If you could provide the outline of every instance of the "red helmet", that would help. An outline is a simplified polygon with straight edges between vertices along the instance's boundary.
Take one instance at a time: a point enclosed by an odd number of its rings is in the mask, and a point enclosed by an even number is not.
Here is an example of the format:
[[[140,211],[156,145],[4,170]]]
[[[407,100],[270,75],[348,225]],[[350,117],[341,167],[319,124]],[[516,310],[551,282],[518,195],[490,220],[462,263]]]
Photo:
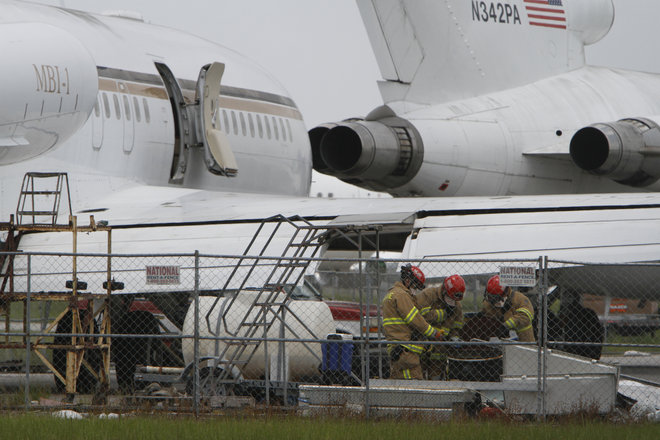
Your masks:
[[[486,290],[487,293],[493,295],[504,296],[505,289],[500,283],[500,276],[496,275],[490,278],[487,283]]]
[[[463,299],[464,293],[466,289],[466,285],[464,279],[459,275],[455,274],[445,278],[444,283],[443,283],[445,291],[450,298],[456,301],[460,301]]]
[[[408,264],[401,267],[401,280],[404,281],[408,278],[411,282],[411,285],[415,288],[419,289],[423,289],[425,286],[425,276],[419,267]]]

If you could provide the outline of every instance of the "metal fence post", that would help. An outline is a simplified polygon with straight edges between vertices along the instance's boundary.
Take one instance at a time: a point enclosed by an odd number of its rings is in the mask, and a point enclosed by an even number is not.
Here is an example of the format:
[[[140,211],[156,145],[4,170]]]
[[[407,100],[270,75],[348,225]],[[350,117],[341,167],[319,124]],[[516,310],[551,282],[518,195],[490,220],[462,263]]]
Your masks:
[[[25,383],[25,405],[26,409],[30,409],[31,400],[30,397],[30,369],[31,347],[31,330],[30,326],[31,308],[31,255],[27,255],[27,283],[25,319],[26,344]]]
[[[549,311],[548,298],[549,283],[548,270],[548,257],[544,255],[543,260],[542,280],[543,298],[543,343],[542,372],[543,370],[542,393],[542,418],[545,422],[547,415],[547,398],[546,394],[547,386],[547,362],[548,340],[548,315]]]
[[[539,275],[537,308],[538,312],[537,321],[537,347],[538,351],[537,386],[537,420],[541,421],[545,421],[546,417],[546,395],[547,377],[546,364],[547,360],[548,340],[548,302],[547,298],[549,289],[548,282],[548,267],[547,256],[539,257]]]
[[[372,293],[372,285],[370,271],[367,267],[365,272],[366,278],[366,294],[365,319],[364,317],[366,333],[365,334],[363,351],[365,354],[365,414],[368,420],[370,416],[370,372],[371,368],[370,361],[371,354],[370,353],[370,342],[371,336],[370,332],[371,322],[370,324],[371,316],[370,317],[371,304],[370,297]]]
[[[543,341],[544,337],[543,317],[545,314],[544,303],[543,299],[545,296],[544,286],[543,257],[538,257],[538,275],[537,314],[537,396],[537,420],[542,420],[544,387],[542,378],[544,373],[543,368],[543,357],[544,345]]]
[[[370,371],[369,358],[369,336],[370,302],[368,298],[370,294],[369,271],[366,266],[367,262],[363,260],[362,249],[362,231],[358,230],[359,281],[359,287],[360,309],[365,311],[365,313],[360,312],[359,316],[360,320],[360,334],[363,336],[362,341],[363,345],[360,350],[361,354],[363,379],[365,388],[365,398],[364,402],[365,414],[366,419],[370,419],[370,388],[369,375]],[[366,289],[367,296],[365,305],[365,299],[364,295]],[[366,268],[363,273],[363,266]],[[362,330],[366,327],[366,331]],[[365,281],[365,274],[366,276],[366,284]]]
[[[270,408],[270,384],[271,376],[269,360],[268,345],[268,333],[267,318],[266,316],[267,310],[265,306],[261,306],[262,314],[263,327],[264,359],[264,364],[265,394],[265,398],[266,406]]]
[[[197,249],[194,254],[195,265],[194,288],[194,333],[193,374],[193,410],[195,417],[199,417],[200,390],[199,388],[200,383],[199,366],[199,308],[199,284],[200,279],[199,268],[199,252]]]

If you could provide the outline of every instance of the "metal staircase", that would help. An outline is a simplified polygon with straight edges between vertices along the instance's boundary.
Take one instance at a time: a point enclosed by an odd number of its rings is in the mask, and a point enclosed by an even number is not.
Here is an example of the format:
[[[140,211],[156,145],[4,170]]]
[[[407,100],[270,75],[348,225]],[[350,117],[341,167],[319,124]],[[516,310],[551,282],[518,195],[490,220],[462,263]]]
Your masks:
[[[69,186],[67,173],[51,172],[28,172],[24,176],[19,197],[16,214],[17,225],[46,226],[55,226],[57,223],[57,218],[59,213],[63,189],[66,189],[69,213],[71,213],[71,207]]]
[[[66,202],[68,206],[68,213],[71,214],[71,206],[69,186],[67,173],[53,172],[27,172],[23,178],[16,211],[16,222],[12,215],[9,223],[0,223],[0,230],[7,230],[5,242],[0,245],[0,296],[9,291],[13,291],[13,265],[20,239],[24,231],[51,230],[57,228],[57,220],[60,209],[63,189],[66,189]],[[70,221],[67,217],[67,226]]]
[[[290,333],[292,338],[309,339],[311,334],[313,338],[323,339],[327,335],[314,335],[304,321],[289,308],[293,288],[301,282],[308,267],[329,233],[326,227],[315,226],[301,217],[284,217],[280,215],[263,220],[242,256],[225,282],[223,291],[227,291],[230,285],[235,286],[239,278],[238,288],[230,298],[218,297],[206,315],[206,323],[211,334],[218,336],[222,333],[237,338],[225,341],[221,348],[219,339],[215,341],[214,374],[205,378],[213,377],[219,384],[236,382],[240,379],[234,372],[250,363],[261,343],[275,323],[281,323],[279,338],[283,338],[285,329]],[[239,310],[237,301],[241,295],[253,295],[246,311]],[[288,321],[296,320],[308,334],[303,337],[297,334],[285,320],[285,315]],[[284,342],[277,342],[279,357],[282,361],[279,371],[284,371]],[[213,311],[218,306],[222,307],[217,321],[212,322]],[[290,239],[283,249],[277,239],[290,235]],[[303,343],[306,349],[318,357],[308,343]]]

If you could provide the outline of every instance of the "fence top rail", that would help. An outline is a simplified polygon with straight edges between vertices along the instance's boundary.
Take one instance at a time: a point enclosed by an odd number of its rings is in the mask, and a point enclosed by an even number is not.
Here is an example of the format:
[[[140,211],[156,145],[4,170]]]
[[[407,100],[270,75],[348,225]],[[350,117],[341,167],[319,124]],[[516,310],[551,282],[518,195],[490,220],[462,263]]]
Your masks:
[[[194,258],[197,254],[200,258],[221,259],[238,259],[261,260],[288,260],[317,262],[322,261],[350,262],[354,263],[363,262],[375,262],[380,261],[394,263],[415,263],[419,264],[428,263],[457,263],[474,262],[497,263],[527,263],[538,264],[541,258],[533,259],[463,259],[433,258],[418,259],[402,258],[381,258],[369,257],[357,258],[313,257],[254,255],[216,254],[180,253],[161,253],[157,254],[143,253],[130,254],[118,253],[80,253],[68,252],[20,251],[6,252],[2,251],[0,255],[15,256],[49,256],[66,257],[123,258],[183,257],[190,258]]]
[[[284,261],[288,260],[316,262],[323,262],[327,261],[349,263],[374,262],[427,264],[434,263],[508,263],[538,264],[543,260],[542,255],[535,259],[519,259],[513,258],[509,259],[503,258],[499,259],[437,258],[412,259],[408,258],[379,258],[371,257],[355,258],[305,257],[254,255],[208,254],[201,254],[197,252],[187,253],[135,253],[131,254],[119,253],[81,253],[67,252],[23,251],[0,251],[0,256],[37,256],[103,258],[192,258],[197,257],[211,259],[236,259],[270,261]],[[598,266],[602,267],[615,266],[660,267],[660,262],[595,262],[554,259],[547,259],[547,264],[562,264],[576,266]]]
[[[0,252],[0,256],[46,256],[69,257],[85,257],[106,258],[110,257],[117,258],[142,258],[165,257],[189,257],[194,258],[196,254],[194,253],[170,253],[150,254],[146,253],[142,254],[96,253],[84,253],[62,252],[54,252],[32,251],[26,252],[22,251],[6,252]]]
[[[547,259],[548,264],[561,264],[583,266],[599,266],[603,267],[616,266],[620,266],[625,265],[625,266],[648,267],[660,267],[660,262],[589,262],[568,260],[552,259]]]

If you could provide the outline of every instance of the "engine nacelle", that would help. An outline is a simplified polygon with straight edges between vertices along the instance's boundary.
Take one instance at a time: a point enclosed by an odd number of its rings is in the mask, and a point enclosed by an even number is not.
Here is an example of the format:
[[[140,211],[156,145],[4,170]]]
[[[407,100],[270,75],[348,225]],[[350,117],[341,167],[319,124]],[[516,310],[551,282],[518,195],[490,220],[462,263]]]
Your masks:
[[[417,130],[407,121],[398,117],[387,107],[380,107],[369,114],[364,120],[354,119],[334,124],[324,124],[309,131],[314,167],[316,171],[336,177],[348,183],[371,190],[384,191],[402,186],[414,178],[423,163],[423,143]]]
[[[656,121],[660,118],[632,118],[610,123],[598,123],[578,130],[570,141],[570,155],[575,164],[582,169],[595,174],[608,177],[619,183],[635,187],[645,187],[660,179],[660,126]]]
[[[0,51],[2,58],[0,65],[0,86],[2,101],[0,108],[0,164],[10,164],[40,155],[68,138],[83,126],[92,111],[98,92],[98,78],[95,60],[80,41],[64,30],[42,23],[0,24]]]

